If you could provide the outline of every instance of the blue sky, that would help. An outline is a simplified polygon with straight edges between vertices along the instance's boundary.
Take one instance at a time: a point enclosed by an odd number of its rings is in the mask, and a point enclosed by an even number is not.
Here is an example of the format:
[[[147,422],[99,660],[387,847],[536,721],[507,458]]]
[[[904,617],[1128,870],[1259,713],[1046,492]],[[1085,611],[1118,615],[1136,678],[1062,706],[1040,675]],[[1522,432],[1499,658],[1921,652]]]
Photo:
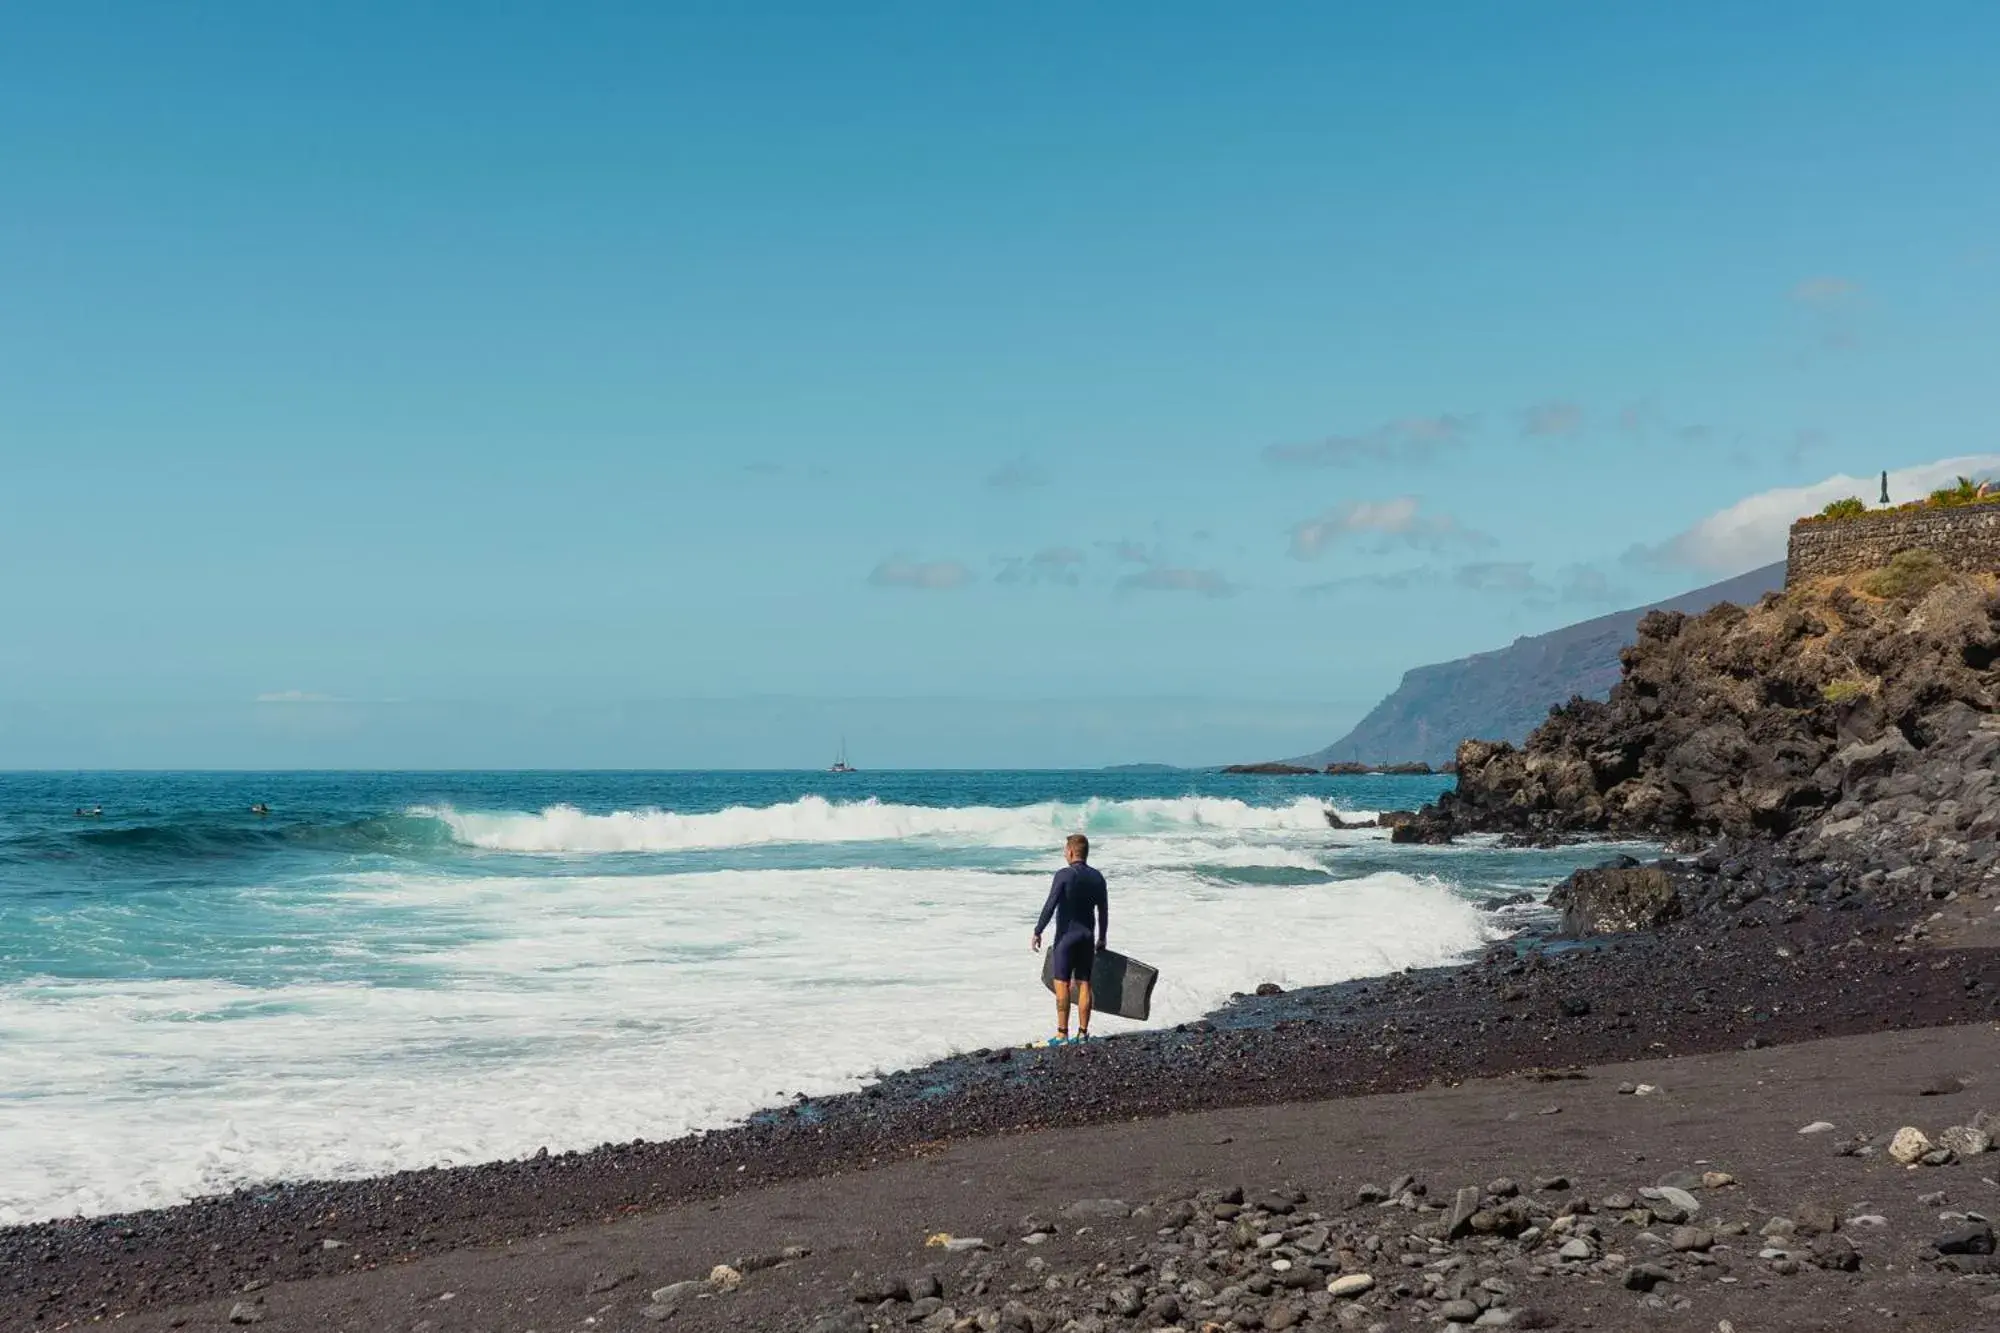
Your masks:
[[[1982,4],[1372,6],[1068,5],[117,6],[69,3],[0,18],[0,594],[0,765],[815,765],[842,732],[869,765],[1215,761],[1313,749],[1341,732],[1408,668],[1712,581],[1781,551],[1783,489],[1997,450],[1991,400],[2000,344],[1999,11]],[[1760,518],[1717,540],[1723,512]]]

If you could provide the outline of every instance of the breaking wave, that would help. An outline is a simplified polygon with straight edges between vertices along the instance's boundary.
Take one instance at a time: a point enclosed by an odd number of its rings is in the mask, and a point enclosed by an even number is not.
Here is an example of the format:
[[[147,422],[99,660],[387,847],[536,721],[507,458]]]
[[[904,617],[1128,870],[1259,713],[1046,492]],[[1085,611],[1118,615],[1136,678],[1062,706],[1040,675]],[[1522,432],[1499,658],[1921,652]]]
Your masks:
[[[442,807],[417,807],[409,813],[441,821],[460,844],[495,851],[578,854],[688,851],[787,843],[817,844],[922,839],[997,847],[1040,847],[1069,833],[1197,836],[1205,832],[1278,835],[1328,831],[1324,802],[1307,797],[1276,807],[1252,805],[1233,798],[1198,797],[1041,803],[1019,807],[933,807],[882,803],[877,801],[837,802],[811,795],[786,803],[685,814],[655,808],[595,815],[564,804],[533,813],[477,813]]]

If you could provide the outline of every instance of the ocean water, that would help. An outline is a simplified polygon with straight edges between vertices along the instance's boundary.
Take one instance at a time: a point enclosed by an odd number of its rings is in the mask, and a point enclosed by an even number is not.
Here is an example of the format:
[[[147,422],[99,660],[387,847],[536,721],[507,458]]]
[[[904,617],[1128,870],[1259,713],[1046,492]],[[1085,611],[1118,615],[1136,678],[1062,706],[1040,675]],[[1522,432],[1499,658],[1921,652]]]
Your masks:
[[[1522,921],[1481,905],[1550,882],[1605,853],[1393,848],[1382,833],[1332,831],[1322,812],[1414,807],[1444,787],[1439,778],[1243,778],[1197,772],[1044,773],[0,774],[0,1224],[167,1204],[252,1183],[472,1162],[720,1126],[791,1097],[854,1089],[876,1073],[968,1049],[1045,1037],[1053,1016],[1027,941],[1066,833],[1086,830],[1112,893],[1111,943],[1162,968],[1152,1022],[1170,1026],[1267,980],[1292,987],[1451,961]],[[1104,1035],[1135,1025],[1101,1018]]]

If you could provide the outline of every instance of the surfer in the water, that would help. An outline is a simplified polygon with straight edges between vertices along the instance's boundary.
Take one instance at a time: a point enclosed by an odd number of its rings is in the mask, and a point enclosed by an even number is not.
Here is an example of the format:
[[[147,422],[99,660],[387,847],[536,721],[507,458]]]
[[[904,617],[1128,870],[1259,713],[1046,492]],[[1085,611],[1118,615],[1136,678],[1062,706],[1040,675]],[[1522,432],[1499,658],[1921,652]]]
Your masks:
[[[1092,1006],[1091,973],[1097,951],[1106,948],[1108,928],[1108,899],[1105,878],[1087,863],[1088,839],[1082,834],[1071,834],[1065,842],[1066,867],[1056,873],[1035,928],[1031,947],[1041,950],[1044,932],[1053,916],[1056,924],[1053,977],[1058,1019],[1055,1043],[1067,1043],[1072,995],[1078,1011],[1077,1041],[1087,1040]]]

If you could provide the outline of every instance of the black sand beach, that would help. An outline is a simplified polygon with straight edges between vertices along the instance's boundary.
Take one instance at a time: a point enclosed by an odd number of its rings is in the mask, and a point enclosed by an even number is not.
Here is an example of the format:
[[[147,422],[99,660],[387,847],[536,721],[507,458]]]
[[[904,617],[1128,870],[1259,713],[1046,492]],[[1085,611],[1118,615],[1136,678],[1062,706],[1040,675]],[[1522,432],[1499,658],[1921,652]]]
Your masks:
[[[1973,898],[1913,937],[1920,910],[1870,914],[1767,899],[1727,918],[1704,916],[1656,931],[1556,949],[1520,939],[1491,947],[1474,964],[1241,1001],[1189,1030],[1127,1035],[1069,1051],[984,1051],[890,1077],[861,1093],[796,1105],[737,1128],[676,1140],[360,1181],[275,1187],[137,1215],[44,1224],[0,1233],[0,1291],[12,1328],[63,1328],[108,1318],[137,1327],[220,1324],[238,1301],[279,1328],[386,1328],[428,1317],[434,1328],[500,1328],[639,1327],[641,1305],[620,1285],[584,1306],[591,1272],[620,1270],[632,1227],[684,1238],[687,1258],[638,1265],[633,1283],[659,1285],[737,1256],[796,1244],[888,1262],[927,1227],[1007,1238],[1017,1226],[982,1203],[966,1221],[925,1205],[922,1224],[878,1220],[885,1190],[920,1189],[951,1195],[965,1152],[985,1163],[975,1195],[1058,1209],[1119,1161],[1153,1182],[1177,1173],[1193,1187],[1276,1184],[1230,1154],[1176,1158],[1187,1135],[1254,1108],[1288,1108],[1258,1122],[1310,1137],[1315,1117],[1350,1127],[1370,1094],[1415,1094],[1372,1131],[1382,1148],[1352,1171],[1385,1178],[1449,1159],[1461,1103],[1533,1113],[1562,1106],[1555,1142],[1572,1137],[1580,1087],[1596,1098],[1620,1078],[1604,1066],[1648,1058],[1686,1133],[1729,1140],[1740,1106],[1696,1090],[1682,1069],[1756,1070],[1782,1057],[1788,1078],[1873,1107],[1866,1128],[1890,1133],[1886,1107],[1908,1081],[1855,1063],[1821,1040],[1880,1033],[1859,1049],[1887,1070],[1931,1052],[1974,1078],[1996,1066],[1986,1034],[2000,1015],[2000,962],[1989,904]],[[1594,1188],[1652,1183],[1618,1176],[1601,1146],[1507,1158],[1495,1139],[1482,1172],[1522,1176],[1590,1170]],[[489,1273],[494,1300],[516,1302],[513,1314],[463,1297],[435,1310],[407,1303],[432,1267]],[[843,1294],[825,1259],[746,1280],[744,1291],[781,1285],[795,1310]],[[791,1235],[782,1203],[814,1180],[821,1200],[852,1199],[853,1235],[835,1239],[839,1209]],[[737,1314],[775,1319],[780,1310],[735,1300],[680,1311],[692,1326],[741,1327]],[[761,1238],[703,1229],[720,1200],[768,1221]],[[1743,1147],[1731,1157],[1754,1179],[1793,1169],[1789,1158]],[[1133,1126],[1114,1152],[1093,1134],[1161,1116],[1159,1141]],[[532,1242],[547,1275],[531,1279],[512,1256]],[[1692,1149],[1662,1145],[1647,1160],[1676,1166]],[[1444,1090],[1467,1079],[1501,1079],[1480,1093]],[[1780,1118],[1838,1118],[1803,1102]],[[1068,1185],[1045,1153],[1086,1172]],[[1307,1163],[1292,1157],[1280,1174],[1305,1179]],[[1150,1198],[1159,1185],[1120,1184],[1122,1192]],[[1976,1025],[1944,1033],[1894,1035],[1949,1024]],[[1467,1184],[1468,1180],[1433,1175],[1437,1190]],[[1557,1071],[1595,1069],[1580,1082]],[[525,1299],[542,1290],[541,1317]],[[1718,1063],[1683,1062],[1733,1051]]]
[[[133,1329],[228,1328],[231,1312],[274,1330],[719,1329],[839,1327],[869,1311],[854,1290],[939,1280],[940,1298],[891,1304],[892,1322],[1025,1309],[1028,1328],[1058,1328],[1056,1309],[1159,1278],[1161,1229],[1187,1199],[1204,1224],[1232,1188],[1305,1197],[1284,1220],[1311,1228],[1315,1212],[1336,1232],[1381,1228],[1398,1237],[1426,1214],[1361,1200],[1360,1190],[1412,1176],[1442,1213],[1460,1187],[1511,1177],[1549,1213],[1586,1200],[1610,1262],[1524,1261],[1521,1244],[1479,1235],[1421,1263],[1468,1254],[1525,1327],[1806,1330],[1866,1327],[1962,1331],[1995,1326],[2000,1277],[1950,1267],[1928,1245],[1955,1225],[1944,1214],[2000,1207],[1993,1169],[1979,1160],[1910,1171],[1881,1155],[1844,1155],[1856,1132],[1884,1141],[1900,1124],[1937,1125],[1993,1098],[2000,1030],[1980,1024],[1593,1068],[1580,1078],[1503,1077],[1403,1094],[1215,1110],[1149,1120],[985,1137],[936,1146],[869,1169],[738,1189],[720,1197],[494,1244],[448,1246],[415,1260],[374,1244],[367,1213],[331,1217],[308,1238],[313,1249],[340,1238],[320,1276],[142,1310],[118,1322]],[[1673,1251],[1674,1227],[1621,1221],[1604,1206],[1678,1174],[1726,1173],[1731,1183],[1696,1188],[1707,1249]],[[1330,1314],[1327,1327],[1438,1325],[1409,1298],[1381,1303],[1394,1284],[1422,1289],[1421,1273],[1392,1252],[1359,1252],[1333,1265],[1375,1280],[1363,1319]],[[1797,1256],[1814,1253],[1796,1225],[1823,1213],[1837,1219],[1855,1269],[1757,1257],[1776,1243]],[[718,1263],[750,1268],[734,1291],[711,1290],[704,1281]],[[1642,1292],[1629,1285],[1628,1270],[1646,1263],[1671,1274]],[[956,1254],[924,1242],[942,1232],[989,1247]],[[1943,1097],[1923,1095],[1946,1074],[1975,1081]],[[761,1271],[744,1257],[783,1255],[804,1255]],[[1763,1233],[1781,1216],[1796,1228],[1775,1241]],[[650,1293],[693,1280],[663,1306]],[[1222,1327],[1183,1317],[1174,1327]]]

